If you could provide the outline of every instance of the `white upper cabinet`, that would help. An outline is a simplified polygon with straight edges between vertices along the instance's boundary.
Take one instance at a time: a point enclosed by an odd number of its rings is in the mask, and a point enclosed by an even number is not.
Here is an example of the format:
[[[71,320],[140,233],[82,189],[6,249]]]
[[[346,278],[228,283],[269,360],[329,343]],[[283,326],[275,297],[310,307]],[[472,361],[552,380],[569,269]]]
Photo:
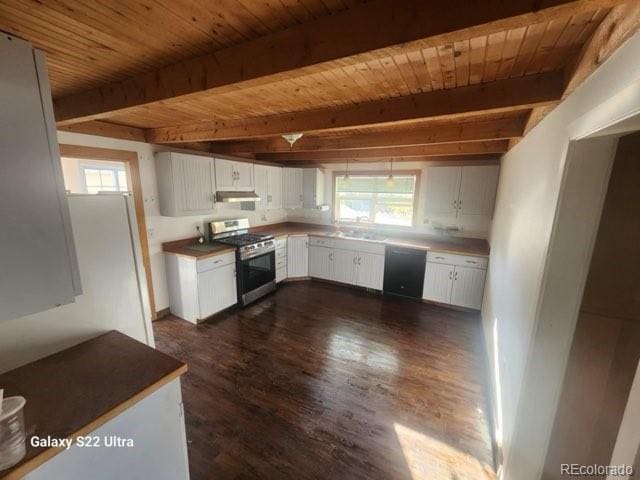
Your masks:
[[[430,216],[451,217],[474,216],[483,216],[488,218],[492,216],[498,179],[499,165],[484,165],[482,166],[445,167],[427,167],[425,191],[425,215]]]
[[[284,208],[301,208],[303,205],[303,169],[299,168],[290,168],[284,167],[282,173],[283,177],[282,184],[282,202]]]
[[[278,209],[282,208],[282,167],[269,166],[267,167],[268,185],[268,209]]]
[[[497,186],[499,165],[491,165],[489,166],[466,166],[462,168],[460,192],[458,203],[458,214],[467,215],[479,215],[492,216]]]
[[[61,167],[51,96],[44,55],[26,42],[0,32],[0,222],[2,229],[0,236],[0,321],[16,318],[73,302],[76,294],[81,293],[78,265]]]
[[[253,164],[246,162],[241,162],[225,159],[215,158],[215,182],[217,191],[254,191],[254,168]]]
[[[260,200],[255,203],[255,210],[264,210],[268,209],[268,167],[263,165],[255,165],[254,170],[254,179],[255,193],[259,196]]]
[[[427,167],[425,211],[428,214],[438,215],[455,216],[457,212],[457,202],[460,189],[461,167]]]
[[[303,207],[311,209],[316,208],[324,204],[325,200],[324,190],[325,182],[324,172],[317,168],[305,168],[303,171]]]
[[[254,180],[256,194],[260,197],[260,201],[255,203],[255,210],[269,210],[282,208],[282,168],[278,167],[261,165],[255,165],[254,169],[255,181]]]
[[[208,157],[174,152],[161,152],[156,154],[156,167],[158,182],[160,209],[161,214],[165,216],[185,216],[211,213],[215,204],[215,184],[214,161],[212,157]]]

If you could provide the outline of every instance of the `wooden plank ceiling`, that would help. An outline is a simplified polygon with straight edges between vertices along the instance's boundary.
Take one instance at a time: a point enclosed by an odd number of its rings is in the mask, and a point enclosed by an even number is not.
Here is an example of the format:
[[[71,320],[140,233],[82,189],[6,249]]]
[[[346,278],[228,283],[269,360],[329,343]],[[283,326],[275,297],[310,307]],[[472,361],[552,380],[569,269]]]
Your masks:
[[[46,52],[59,129],[181,146],[280,163],[327,163],[354,160],[461,158],[480,159],[503,153],[584,78],[638,28],[639,3],[613,0],[394,0],[220,0],[210,4],[185,0],[0,0],[0,29],[25,39]],[[293,131],[305,134],[291,149],[280,135]]]

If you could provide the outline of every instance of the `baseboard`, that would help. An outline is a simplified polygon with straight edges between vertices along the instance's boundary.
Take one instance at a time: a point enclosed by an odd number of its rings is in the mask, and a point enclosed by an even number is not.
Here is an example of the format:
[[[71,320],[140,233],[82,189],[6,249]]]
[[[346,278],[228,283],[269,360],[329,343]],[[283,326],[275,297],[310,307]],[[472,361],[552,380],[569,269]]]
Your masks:
[[[170,308],[168,307],[166,308],[165,308],[156,312],[156,316],[154,319],[154,321],[160,320],[162,318],[167,316],[171,314]]]

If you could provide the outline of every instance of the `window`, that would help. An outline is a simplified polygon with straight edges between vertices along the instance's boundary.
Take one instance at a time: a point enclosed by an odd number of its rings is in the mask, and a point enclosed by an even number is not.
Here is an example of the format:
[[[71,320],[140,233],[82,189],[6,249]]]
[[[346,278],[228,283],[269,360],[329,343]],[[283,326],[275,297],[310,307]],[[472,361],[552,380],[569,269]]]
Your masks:
[[[343,175],[336,176],[335,181],[336,200],[335,198],[336,219],[340,222],[369,223],[384,225],[405,226],[409,227],[413,225],[414,199],[416,180],[416,174],[398,174],[389,179],[387,174],[351,174],[348,179]]]
[[[87,193],[96,193],[104,191],[128,191],[127,178],[124,167],[83,166],[82,171]]]

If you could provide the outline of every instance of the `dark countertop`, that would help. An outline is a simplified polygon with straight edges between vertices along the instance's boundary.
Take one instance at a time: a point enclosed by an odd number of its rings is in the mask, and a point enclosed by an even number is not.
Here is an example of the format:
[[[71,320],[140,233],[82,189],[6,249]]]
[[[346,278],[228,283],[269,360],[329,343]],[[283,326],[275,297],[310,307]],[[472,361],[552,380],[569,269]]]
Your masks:
[[[187,365],[117,331],[112,331],[52,355],[0,375],[0,386],[5,389],[5,397],[20,395],[27,399],[24,412],[27,437],[27,452],[22,461],[9,469],[0,471],[0,479],[19,479],[60,452],[63,448],[30,447],[29,438],[34,435],[41,437],[70,438],[88,434],[187,371]]]
[[[489,243],[484,239],[479,239],[459,237],[451,237],[447,240],[430,236],[410,233],[403,235],[384,235],[385,239],[382,241],[338,235],[333,227],[324,225],[296,223],[289,222],[255,227],[250,231],[267,232],[277,237],[293,235],[309,235],[375,243],[438,252],[479,256],[489,256]],[[186,248],[186,246],[196,244],[196,237],[192,238],[163,243],[163,251],[167,253],[186,256],[198,259],[206,258],[235,250],[232,246],[221,245],[219,249],[209,252],[200,252]],[[349,227],[342,230],[351,230]]]

